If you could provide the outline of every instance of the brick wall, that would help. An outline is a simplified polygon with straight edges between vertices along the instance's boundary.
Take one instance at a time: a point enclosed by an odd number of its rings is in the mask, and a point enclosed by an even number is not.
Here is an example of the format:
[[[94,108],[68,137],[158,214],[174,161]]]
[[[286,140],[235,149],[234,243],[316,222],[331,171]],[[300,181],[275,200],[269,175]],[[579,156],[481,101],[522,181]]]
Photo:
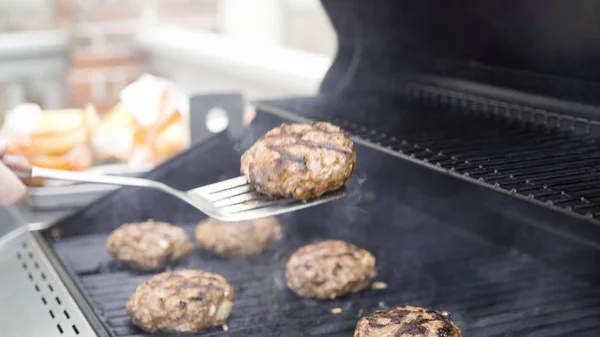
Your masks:
[[[213,29],[217,21],[218,0],[54,0],[57,26],[65,29],[69,32],[70,40],[69,54],[71,65],[69,80],[71,103],[81,106],[89,102],[96,103],[99,112],[105,112],[118,102],[118,92],[126,85],[134,80],[147,70],[144,57],[137,52],[134,46],[134,38],[137,31],[146,24],[170,22],[192,26],[196,28]]]

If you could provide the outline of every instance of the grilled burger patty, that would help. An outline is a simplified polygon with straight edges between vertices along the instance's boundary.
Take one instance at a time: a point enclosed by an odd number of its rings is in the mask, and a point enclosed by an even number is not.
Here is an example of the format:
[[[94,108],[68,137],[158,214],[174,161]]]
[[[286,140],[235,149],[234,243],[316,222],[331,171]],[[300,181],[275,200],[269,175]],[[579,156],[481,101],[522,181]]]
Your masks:
[[[226,279],[220,275],[210,273],[199,270],[177,270],[171,272],[167,272],[156,275],[139,286],[126,304],[126,309],[131,317],[134,324],[151,333],[159,331],[172,332],[198,332],[204,329],[225,324],[232,310],[233,304],[233,289]]]
[[[357,160],[355,150],[350,136],[337,126],[324,122],[319,122],[311,124],[284,124],[269,131],[242,155],[241,162],[241,171],[259,192],[275,197],[291,197],[302,200],[317,198],[323,194],[341,188],[351,177],[355,170]]]
[[[360,319],[355,330],[354,337],[461,337],[462,333],[458,326],[452,321],[448,313],[418,307],[406,306],[380,310],[369,316]]]
[[[219,255],[226,256],[247,256],[261,253],[280,240],[282,235],[282,228],[278,221],[273,217],[268,217],[249,221],[235,222],[225,222],[210,218],[200,223],[197,228],[195,234],[198,244],[202,247]]]
[[[290,258],[286,267],[286,277],[288,287],[299,295],[310,298],[331,299],[350,293],[358,292],[367,287],[376,275],[375,265],[376,259],[371,253],[354,245],[341,241],[331,240],[305,246],[297,250]]]
[[[144,270],[153,270],[162,268],[171,263],[182,259],[187,256],[193,251],[194,247],[190,239],[183,229],[163,222],[157,222],[150,220],[140,223],[124,224],[111,233],[106,243],[107,250],[118,260],[127,263],[134,268]]]

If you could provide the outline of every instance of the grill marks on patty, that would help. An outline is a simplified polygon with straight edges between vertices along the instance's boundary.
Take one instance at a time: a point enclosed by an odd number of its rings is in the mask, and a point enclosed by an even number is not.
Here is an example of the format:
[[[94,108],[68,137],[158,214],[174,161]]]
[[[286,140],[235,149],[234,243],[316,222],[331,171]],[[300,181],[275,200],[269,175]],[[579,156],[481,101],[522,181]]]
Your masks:
[[[171,332],[198,332],[204,329],[225,324],[233,306],[233,289],[224,277],[199,270],[188,270],[184,269],[156,275],[139,286],[129,300],[126,306],[127,312],[131,315],[133,323],[150,332],[164,331]]]
[[[406,336],[425,337],[461,337],[462,335],[460,330],[450,317],[449,313],[445,312],[417,307],[407,306],[384,310],[380,310],[369,316],[362,318],[357,325],[354,336],[357,337],[402,337]]]
[[[341,188],[350,178],[354,172],[356,164],[356,154],[351,139],[348,134],[338,127],[328,123],[318,122],[311,124],[284,124],[270,131],[243,154],[241,162],[241,171],[258,190],[273,197],[292,197],[303,200],[316,198],[327,192]]]
[[[316,127],[313,123],[313,128],[298,133],[288,132],[289,128],[282,128],[282,133],[277,135],[266,136],[262,138],[264,139],[280,140],[282,144],[270,145],[267,147],[272,151],[279,153],[278,164],[283,165],[285,161],[289,161],[302,164],[304,169],[307,169],[306,164],[307,161],[306,154],[298,155],[288,152],[295,147],[304,147],[306,151],[310,151],[312,149],[323,149],[335,151],[346,156],[352,152],[341,147],[326,143],[315,142],[308,140],[304,140],[303,137],[311,132],[321,132],[327,134],[331,134],[333,132]]]
[[[162,268],[187,256],[193,251],[194,247],[184,230],[178,227],[167,223],[149,220],[141,223],[124,224],[111,233],[106,243],[107,250],[118,260],[127,264],[134,269],[147,270],[154,270]]]
[[[367,287],[376,275],[374,256],[365,250],[342,241],[330,240],[299,248],[290,258],[286,267],[286,276],[288,287],[299,295],[311,298],[330,299],[347,294],[360,291]]]
[[[302,164],[303,168],[306,169],[306,160],[305,156],[301,155],[296,155],[288,153],[282,146],[269,145],[271,146],[268,147],[271,151],[279,153],[280,157],[276,159],[279,165],[283,165],[285,161],[289,161],[298,163]]]
[[[148,281],[149,286],[153,288],[160,288],[164,290],[171,290],[173,291],[171,296],[177,296],[188,301],[201,301],[206,297],[208,292],[223,292],[226,290],[223,284],[223,278],[219,278],[212,274],[206,273],[189,277],[185,276],[175,271],[170,273],[166,279],[152,279]],[[194,296],[186,297],[185,292],[190,289],[194,289]],[[179,280],[173,284],[175,285],[164,284],[165,282],[169,283],[169,281],[175,279]],[[186,303],[182,299],[179,303]]]
[[[342,154],[350,154],[352,151],[333,144],[308,140],[304,139],[305,136],[314,133],[322,133],[326,135],[333,135],[337,133],[349,138],[351,137],[343,130],[335,131],[329,130],[323,127],[323,123],[318,122],[311,124],[311,128],[298,132],[294,132],[292,127],[295,125],[287,125],[283,124],[280,128],[281,132],[278,134],[266,135],[261,139],[266,139],[281,140],[283,144],[277,147],[273,146],[273,150],[281,153],[288,154],[284,152],[286,146],[287,147],[297,145],[304,146],[308,148],[317,148],[330,150],[338,152]]]

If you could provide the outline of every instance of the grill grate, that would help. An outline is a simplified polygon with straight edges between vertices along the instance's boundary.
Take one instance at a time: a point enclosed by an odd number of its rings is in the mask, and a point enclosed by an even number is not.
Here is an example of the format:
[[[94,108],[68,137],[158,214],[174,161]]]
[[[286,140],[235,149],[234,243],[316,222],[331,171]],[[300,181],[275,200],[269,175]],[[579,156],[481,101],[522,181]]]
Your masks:
[[[314,120],[328,120],[343,127],[354,136],[393,151],[400,155],[456,175],[460,177],[561,211],[596,220],[600,217],[600,146],[589,130],[596,129],[596,123],[587,121],[587,127],[580,126],[584,121],[546,114],[538,118],[529,110],[505,105],[497,104],[492,108],[473,97],[447,98],[453,103],[441,110],[432,107],[443,101],[441,92],[429,97],[419,91],[410,92],[430,104],[417,106],[380,97],[349,97],[334,99],[330,97],[269,102],[260,108],[270,111],[274,107],[300,114]],[[385,111],[396,110],[397,114],[393,115],[380,113],[381,107],[385,107]]]
[[[509,331],[515,336],[551,336],[540,332],[549,329],[556,335],[568,335],[576,331],[589,336],[600,333],[600,290],[569,278],[537,263],[528,257],[470,240],[449,229],[445,229],[448,241],[453,241],[456,245],[431,255],[427,251],[436,251],[435,227],[422,223],[420,229],[408,235],[402,226],[384,226],[378,236],[379,248],[366,246],[378,257],[379,278],[390,286],[384,290],[370,290],[338,300],[321,302],[301,299],[286,289],[283,273],[285,260],[297,245],[295,237],[288,238],[272,252],[249,261],[220,259],[206,253],[196,252],[178,268],[201,268],[225,275],[235,288],[234,312],[229,321],[229,336],[280,336],[281,331],[288,331],[290,336],[347,336],[351,334],[359,317],[374,310],[395,304],[436,305],[451,311],[462,326],[466,336],[505,336]],[[119,270],[104,251],[105,236],[96,234],[67,240],[56,246],[57,252],[67,260],[84,247],[90,256],[99,256],[100,260],[71,261],[75,273],[79,273],[80,282],[96,311],[114,336],[140,336],[144,333],[132,325],[124,307],[126,301],[138,285],[151,276]],[[425,257],[425,261],[414,263],[404,254],[388,254],[391,243],[412,250],[412,254]],[[219,327],[207,331],[201,336],[214,336],[225,335]],[[306,224],[299,223],[285,226],[288,233],[300,230]],[[342,308],[342,314],[333,315],[330,310],[337,307]],[[390,243],[381,240],[386,235],[397,239]],[[418,238],[420,245],[410,244]],[[193,226],[184,226],[189,231],[193,231]],[[89,271],[88,266],[94,266],[97,270]],[[442,255],[453,257],[440,260]]]

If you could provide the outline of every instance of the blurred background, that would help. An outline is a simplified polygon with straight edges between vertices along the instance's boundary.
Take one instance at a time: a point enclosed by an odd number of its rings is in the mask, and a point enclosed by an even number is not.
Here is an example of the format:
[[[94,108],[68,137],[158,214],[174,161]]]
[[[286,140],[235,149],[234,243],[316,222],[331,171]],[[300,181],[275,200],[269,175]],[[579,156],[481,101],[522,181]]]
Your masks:
[[[0,139],[9,143],[9,153],[25,156],[33,165],[64,170],[93,170],[98,174],[139,175],[194,143],[222,130],[229,125],[242,125],[242,116],[252,116],[252,109],[246,102],[259,99],[310,95],[315,93],[336,52],[338,39],[319,0],[0,0]],[[27,204],[18,210],[23,223],[47,218],[44,212],[80,207],[115,187],[84,184],[71,184],[39,180],[31,190]],[[196,94],[205,100],[189,114],[189,98]],[[124,99],[122,92],[130,92]]]
[[[249,99],[309,94],[315,92],[335,53],[336,36],[319,0],[18,0],[0,0],[0,114],[24,102],[35,102],[45,109],[79,107],[92,102],[101,115],[117,104],[120,90],[144,73],[150,73],[173,81],[187,93],[198,92],[240,91]]]

